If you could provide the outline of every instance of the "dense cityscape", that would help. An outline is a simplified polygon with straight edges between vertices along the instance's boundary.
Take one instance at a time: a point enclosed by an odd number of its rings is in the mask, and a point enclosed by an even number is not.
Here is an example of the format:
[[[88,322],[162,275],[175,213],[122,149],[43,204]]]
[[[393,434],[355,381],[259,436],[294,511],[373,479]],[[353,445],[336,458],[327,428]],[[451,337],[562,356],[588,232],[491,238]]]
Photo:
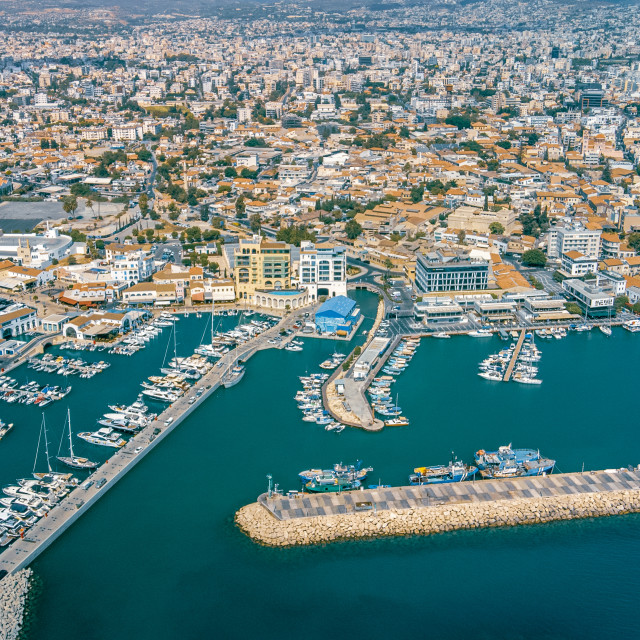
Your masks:
[[[630,444],[622,462],[593,457],[591,470],[543,456],[538,447],[564,444],[524,426],[517,443],[503,442],[503,430],[479,432],[475,455],[464,438],[442,444],[452,460],[404,458],[405,477],[376,460],[376,473],[359,460],[376,437],[399,446],[394,435],[427,429],[418,368],[446,371],[475,368],[456,390],[439,375],[446,391],[511,403],[516,416],[551,405],[560,385],[594,383],[595,369],[582,380],[544,362],[541,353],[570,348],[577,363],[583,351],[618,353],[620,378],[640,326],[640,22],[634,4],[450,0],[442,3],[157,3],[140,7],[4,2],[0,66],[0,439],[8,450],[0,512],[0,638],[49,637],[33,612],[48,605],[50,585],[29,567],[43,551],[44,564],[64,541],[44,551],[135,464],[148,465],[209,411],[213,420],[248,397],[256,397],[255,413],[275,402],[272,420],[280,428],[284,391],[261,400],[269,378],[283,382],[294,371],[296,430],[319,424],[301,450],[323,452],[324,460],[289,458],[293,466],[327,465],[288,475],[267,457],[225,506],[215,505],[220,523],[234,516],[233,535],[271,547],[307,546],[361,538],[409,536],[640,512],[640,469]],[[566,388],[563,407],[575,410],[577,393]],[[267,358],[281,375],[258,374]],[[32,477],[23,462],[36,451]],[[269,628],[266,637],[299,636]],[[258,412],[236,423],[245,430]],[[417,386],[408,392],[404,370]],[[633,394],[623,386],[609,393]]]

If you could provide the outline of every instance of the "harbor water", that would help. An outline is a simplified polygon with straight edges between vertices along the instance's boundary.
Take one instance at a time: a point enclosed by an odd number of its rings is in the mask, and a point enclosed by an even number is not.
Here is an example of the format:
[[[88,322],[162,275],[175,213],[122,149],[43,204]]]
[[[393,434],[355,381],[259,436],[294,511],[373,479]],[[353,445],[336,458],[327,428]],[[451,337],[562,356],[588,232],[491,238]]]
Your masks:
[[[303,352],[268,350],[251,357],[243,381],[233,388],[219,390],[142,461],[38,559],[33,569],[45,582],[33,638],[40,640],[99,640],[117,638],[293,638],[320,639],[336,632],[370,638],[410,638],[417,634],[450,638],[597,638],[615,631],[635,635],[637,590],[640,586],[640,517],[636,515],[511,529],[461,532],[431,537],[349,542],[309,548],[273,549],[256,546],[233,526],[233,513],[267,488],[267,473],[285,490],[298,488],[297,471],[360,459],[375,469],[368,482],[403,485],[414,467],[448,462],[452,453],[470,462],[475,450],[513,443],[513,447],[535,447],[556,460],[561,472],[616,467],[640,463],[640,437],[633,410],[638,337],[617,328],[610,339],[596,331],[541,342],[540,386],[488,382],[477,376],[477,363],[504,345],[497,338],[477,339],[463,336],[445,340],[426,339],[392,389],[411,425],[374,434],[348,428],[339,435],[302,420],[293,398],[300,385],[297,377],[313,370],[336,349],[345,353],[350,345],[306,338]],[[68,404],[75,432],[90,429],[109,404],[134,401],[141,381],[159,370],[169,343],[169,329],[133,357],[81,352],[61,352],[89,360],[108,360],[113,366],[88,381],[17,369],[13,377],[74,385],[71,395],[45,409],[52,451],[56,455]],[[17,425],[0,444],[0,480],[6,484],[31,473],[40,425],[40,412],[32,406],[0,404],[0,417]],[[207,320],[193,315],[178,322],[178,355],[188,354],[199,342]],[[369,328],[375,314],[376,297],[364,292],[356,294]],[[97,459],[111,453],[76,440],[77,454]],[[235,318],[222,318],[230,327]]]

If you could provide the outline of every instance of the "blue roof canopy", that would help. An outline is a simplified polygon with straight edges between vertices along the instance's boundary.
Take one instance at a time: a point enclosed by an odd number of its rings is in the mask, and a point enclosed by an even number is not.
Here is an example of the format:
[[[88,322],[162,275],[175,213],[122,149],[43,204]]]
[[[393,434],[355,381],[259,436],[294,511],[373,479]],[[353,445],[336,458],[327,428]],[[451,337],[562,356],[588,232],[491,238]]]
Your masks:
[[[352,312],[356,305],[355,301],[346,296],[337,296],[331,298],[324,302],[316,312],[316,318],[321,317],[327,317],[336,318],[341,317],[346,318]]]

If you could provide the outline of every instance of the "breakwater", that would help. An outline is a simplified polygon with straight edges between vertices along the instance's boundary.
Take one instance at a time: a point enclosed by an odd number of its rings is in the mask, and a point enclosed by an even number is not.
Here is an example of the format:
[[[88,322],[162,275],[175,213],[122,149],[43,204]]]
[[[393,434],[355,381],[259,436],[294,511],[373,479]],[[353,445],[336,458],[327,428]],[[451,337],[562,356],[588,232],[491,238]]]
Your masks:
[[[616,470],[537,477],[357,491],[340,494],[307,494],[289,497],[261,495],[257,502],[242,508],[236,513],[236,523],[242,531],[255,541],[264,545],[281,547],[316,544],[334,541],[396,536],[425,535],[464,529],[514,526],[640,512],[640,472],[637,468],[632,470]]]
[[[15,640],[19,638],[23,625],[32,575],[31,569],[25,569],[6,576],[0,582],[0,640]]]

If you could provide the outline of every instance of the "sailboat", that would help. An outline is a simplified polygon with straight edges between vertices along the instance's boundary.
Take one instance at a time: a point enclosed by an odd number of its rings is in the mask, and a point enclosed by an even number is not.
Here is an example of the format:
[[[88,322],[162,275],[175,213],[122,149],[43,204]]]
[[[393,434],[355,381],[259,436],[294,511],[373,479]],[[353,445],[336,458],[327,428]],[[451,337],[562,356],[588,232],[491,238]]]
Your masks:
[[[52,471],[48,442],[48,438],[44,413],[43,412],[41,426],[35,458],[34,462],[33,475],[36,479],[52,478],[61,479],[66,482],[70,482],[72,478],[71,474],[60,473]],[[47,472],[37,472],[35,471],[38,461],[40,442],[44,434],[45,451],[47,466]]]
[[[612,336],[611,318],[610,314],[610,310],[609,309],[608,322],[606,325],[600,325],[599,327],[600,331],[608,337]]]
[[[75,456],[73,450],[71,425],[70,416],[70,411],[68,408],[67,424],[68,422],[69,450],[70,456],[58,456],[57,459],[69,467],[81,469],[95,469],[99,464],[91,461],[86,458]]]

